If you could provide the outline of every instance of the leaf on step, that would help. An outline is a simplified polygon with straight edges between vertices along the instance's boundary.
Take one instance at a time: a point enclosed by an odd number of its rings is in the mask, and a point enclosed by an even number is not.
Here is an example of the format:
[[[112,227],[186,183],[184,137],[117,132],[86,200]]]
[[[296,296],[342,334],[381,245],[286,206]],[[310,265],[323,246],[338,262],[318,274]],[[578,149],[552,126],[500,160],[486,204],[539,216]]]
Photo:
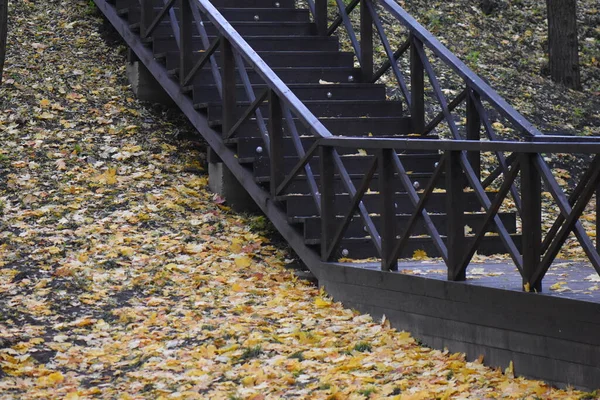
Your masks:
[[[319,82],[319,84],[324,85],[330,85],[335,84],[337,83],[327,81],[325,80],[320,79]]]
[[[426,251],[422,250],[423,249],[419,249],[414,251],[413,256],[412,258],[416,260],[425,260],[429,259],[428,255],[427,255]]]

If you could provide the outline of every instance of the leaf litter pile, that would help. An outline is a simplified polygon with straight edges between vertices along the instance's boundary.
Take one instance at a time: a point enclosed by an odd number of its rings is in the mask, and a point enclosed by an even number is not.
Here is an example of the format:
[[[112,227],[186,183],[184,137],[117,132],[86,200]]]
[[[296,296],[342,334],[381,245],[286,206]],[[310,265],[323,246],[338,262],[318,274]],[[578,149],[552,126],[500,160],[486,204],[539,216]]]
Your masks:
[[[504,372],[487,368],[480,361],[466,362],[464,356],[421,347],[408,333],[394,331],[386,321],[375,321],[329,300],[323,292],[293,277],[284,267],[288,254],[260,234],[261,218],[235,215],[208,191],[200,160],[202,156],[193,143],[175,140],[183,121],[135,101],[124,78],[125,48],[104,38],[103,21],[88,1],[20,1],[10,3],[9,49],[0,101],[0,398],[166,398],[255,399],[283,397],[337,399],[393,398],[404,399],[462,398],[580,398],[588,395],[572,390],[560,391],[537,381],[515,378],[512,367]]]

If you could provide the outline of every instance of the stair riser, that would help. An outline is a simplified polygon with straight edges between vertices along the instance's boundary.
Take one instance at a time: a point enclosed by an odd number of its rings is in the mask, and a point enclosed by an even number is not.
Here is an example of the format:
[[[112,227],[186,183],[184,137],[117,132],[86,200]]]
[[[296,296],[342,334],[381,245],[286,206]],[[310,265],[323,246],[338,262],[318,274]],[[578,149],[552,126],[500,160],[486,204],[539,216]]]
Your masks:
[[[403,112],[401,103],[397,102],[376,102],[368,104],[359,102],[353,103],[332,101],[324,103],[306,103],[307,108],[317,117],[357,117],[364,116],[371,117],[402,116]],[[222,115],[222,109],[220,105],[210,105],[207,109],[207,114],[210,120],[214,120],[221,119]],[[242,116],[248,105],[243,106],[239,106],[236,114],[238,118]],[[267,104],[260,107],[262,113],[267,113],[268,109]]]
[[[292,92],[301,100],[327,100],[331,98],[344,99],[369,100],[376,100],[385,97],[385,88],[381,87],[340,87],[332,89],[328,87],[333,85],[323,85],[316,87],[292,88]],[[220,96],[215,86],[194,87],[193,94],[193,100],[195,104],[201,103],[212,102],[220,100]],[[249,101],[244,88],[238,86],[236,89],[236,99],[240,101]],[[258,95],[264,88],[255,88],[255,94]]]
[[[309,218],[304,223],[304,236],[306,240],[314,241],[320,239],[321,235],[321,220],[318,218]],[[345,237],[359,238],[368,236],[361,219],[357,214],[353,219],[348,228],[344,234]],[[484,217],[482,214],[467,214],[465,217],[465,226],[473,230],[473,234],[480,227]],[[431,215],[432,220],[440,235],[447,235],[447,215]],[[514,214],[504,213],[499,215],[509,233],[516,233],[516,218]],[[398,235],[402,235],[409,221],[410,216],[396,216],[396,231]],[[412,236],[423,235],[428,235],[429,233],[423,220],[417,222],[411,233]],[[373,215],[372,220],[379,232],[381,228],[381,218]],[[494,225],[490,223],[485,232],[493,232]],[[342,219],[338,218],[338,224],[342,224]],[[342,209],[338,213],[345,212],[346,209]]]
[[[353,69],[332,68],[328,69],[281,69],[273,71],[287,84],[308,83],[319,83],[319,80],[325,80],[331,82],[347,82],[349,76],[353,76],[353,82],[360,82],[359,71]],[[214,77],[211,70],[206,67],[195,76],[193,81],[193,85],[211,85],[215,83]],[[251,84],[263,84],[265,80],[253,70],[246,70]],[[242,81],[240,75],[236,69],[236,83],[241,85]],[[221,73],[219,68],[219,75]]]
[[[259,55],[272,69],[284,67],[344,67],[351,68],[352,64],[353,55],[349,53],[329,52],[319,52],[302,54],[302,52],[279,53],[273,52],[258,52]],[[167,61],[166,65],[168,70],[176,70],[179,66],[179,53],[168,53],[166,57]],[[217,56],[217,64],[221,66],[221,60]]]
[[[343,257],[358,259],[364,259],[378,256],[374,246],[368,239],[360,239],[356,240],[343,240],[334,258],[335,259],[342,257],[342,249],[346,249],[349,253]],[[427,256],[432,257],[438,257],[440,256],[433,242],[430,238],[411,238],[400,255],[400,258],[411,258],[415,251],[422,250],[426,252]],[[478,254],[483,255],[502,254],[506,253],[506,249],[498,237],[488,236],[483,238],[481,243],[477,251]],[[516,235],[513,237],[518,248],[521,248],[520,237]],[[308,245],[318,252],[320,251],[320,246],[315,243]]]
[[[211,2],[217,9],[228,8],[271,8],[276,9],[291,8],[295,8],[295,0],[246,0],[242,1],[236,0],[212,0]],[[138,0],[116,0],[116,9],[120,9],[134,7],[139,4]],[[164,6],[164,0],[155,0],[153,4],[156,7]],[[279,6],[276,5],[278,2]]]
[[[237,153],[240,160],[246,160],[249,162],[253,162],[255,158],[260,157],[262,153],[257,152],[258,147],[264,147],[263,138],[255,137],[253,138],[240,138],[236,139],[237,147]],[[405,155],[410,155],[410,157],[420,157],[427,162],[432,162],[440,156],[436,153],[425,153],[421,151],[413,150],[415,151],[406,151],[402,153]],[[289,137],[284,137],[283,142],[283,149],[285,154],[296,157],[297,155],[296,149],[291,138]],[[302,146],[306,152],[315,141],[314,137],[303,137],[301,140]],[[349,148],[338,148],[337,150],[339,154],[355,154],[358,150]],[[367,154],[374,154],[374,152],[367,150]]]
[[[356,136],[367,136],[371,134],[374,136],[386,136],[406,134],[411,132],[410,118],[400,118],[378,119],[358,119],[354,120],[332,119],[322,119],[321,122],[333,135]],[[234,136],[237,137],[258,137],[260,132],[257,121],[253,119],[243,123]],[[312,135],[311,131],[302,124],[299,120],[295,120],[295,125],[297,130],[300,135]],[[283,128],[284,135],[289,135],[291,131],[288,127],[287,122],[284,121]]]
[[[433,172],[435,162],[439,159],[432,156],[423,156],[422,158],[418,157],[402,157],[403,166],[408,170],[420,173],[429,173]],[[374,157],[366,156],[351,156],[349,157],[344,157],[343,160],[348,173],[355,174],[366,173]],[[270,160],[266,157],[258,157],[253,165],[255,176],[267,176],[270,172]],[[287,173],[291,172],[299,160],[296,158],[286,158],[284,161],[284,171]],[[314,171],[318,171],[320,158],[316,156],[309,162]]]
[[[276,22],[280,21],[303,22],[310,22],[309,10],[295,9],[223,9],[219,11],[228,21],[235,22]],[[141,16],[139,7],[130,7],[126,9],[121,9],[121,11],[127,11],[128,15],[128,22],[131,24],[140,22]],[[175,7],[177,19],[179,20],[179,6]],[[154,15],[158,15],[161,9],[157,7],[154,11]],[[207,23],[209,18],[203,18]],[[258,21],[254,18],[258,17]]]
[[[290,196],[285,200],[288,218],[299,218],[317,215],[318,211],[311,196]],[[430,198],[425,207],[429,213],[446,213],[446,202],[445,193],[432,193]],[[409,198],[407,193],[396,193],[394,196],[394,204],[397,205],[396,209],[398,213],[410,213],[415,209]],[[468,212],[476,212],[481,210],[481,204],[477,199],[473,192],[464,194],[463,208]],[[380,202],[379,196],[375,194],[365,194],[362,199],[367,209],[374,209],[379,206]],[[340,210],[344,210],[348,208],[351,200],[348,194],[344,195],[336,195],[335,200],[334,207]],[[493,193],[487,193],[491,200],[495,197]]]
[[[292,182],[284,194],[308,194],[310,191],[306,178],[302,176],[302,175]],[[395,192],[406,192],[399,178],[395,177],[391,182],[387,183]],[[419,182],[421,188],[426,187],[431,176],[414,176],[410,178],[412,183]],[[337,175],[336,176],[334,182],[334,186],[333,190],[337,193],[342,193],[347,192],[344,185]],[[369,189],[372,191],[379,191],[380,187],[380,183],[377,174],[370,180]],[[351,180],[356,189],[361,184],[362,176],[351,176]],[[255,181],[268,185],[270,178],[269,176],[257,176]],[[436,187],[442,189],[445,187],[443,176]],[[320,184],[320,178],[317,174],[315,177],[317,184]]]
[[[237,32],[243,36],[278,36],[301,35],[312,35],[316,33],[315,25],[310,23],[278,24],[273,24],[273,26],[265,26],[258,24],[233,24]],[[168,15],[164,21],[159,24],[152,33],[153,38],[160,38],[174,35]],[[208,36],[216,36],[221,32],[209,22],[204,24]]]
[[[335,38],[319,39],[312,37],[302,37],[303,40],[298,40],[297,37],[291,36],[289,37],[252,37],[246,38],[249,45],[256,51],[337,51],[339,48],[339,43]],[[169,38],[162,38],[154,40],[153,45],[153,51],[155,55],[162,54],[177,48],[175,39],[171,37]],[[192,41],[193,50],[197,51],[205,49],[201,39],[198,37]],[[213,42],[216,36],[208,36],[209,43]]]

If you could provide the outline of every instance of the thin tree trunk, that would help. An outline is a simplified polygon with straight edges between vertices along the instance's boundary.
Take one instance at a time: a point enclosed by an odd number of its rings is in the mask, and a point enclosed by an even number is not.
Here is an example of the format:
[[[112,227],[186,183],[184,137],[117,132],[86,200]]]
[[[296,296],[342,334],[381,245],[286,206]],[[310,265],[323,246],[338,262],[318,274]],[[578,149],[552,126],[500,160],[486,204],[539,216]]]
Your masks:
[[[0,85],[2,82],[2,75],[5,58],[6,52],[7,33],[8,17],[8,0],[0,0]]]
[[[577,29],[576,10],[576,0],[547,0],[548,21],[549,65],[551,78],[556,82],[561,83],[570,88],[580,90],[581,86],[579,61]]]

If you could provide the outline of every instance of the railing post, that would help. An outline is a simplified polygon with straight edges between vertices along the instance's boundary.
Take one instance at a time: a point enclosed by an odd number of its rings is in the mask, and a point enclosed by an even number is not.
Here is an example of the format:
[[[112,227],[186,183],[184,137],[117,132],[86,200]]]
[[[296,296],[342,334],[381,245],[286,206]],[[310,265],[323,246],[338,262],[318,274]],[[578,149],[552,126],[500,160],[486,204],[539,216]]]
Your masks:
[[[448,280],[457,281],[464,281],[466,278],[465,270],[459,271],[466,246],[464,212],[464,179],[460,160],[461,156],[461,151],[450,151],[446,164],[445,178],[446,190],[447,240],[448,262]]]
[[[423,50],[423,45],[421,41],[413,35],[411,33],[410,42],[410,59],[411,81],[411,105],[410,110],[413,128],[413,131],[418,134],[423,134],[425,129],[425,111],[424,88],[424,65],[419,54],[419,49]]]
[[[396,228],[397,222],[394,201],[394,189],[393,180],[394,178],[393,149],[382,149],[378,157],[379,169],[379,179],[381,203],[381,210],[380,214],[381,222],[381,245],[382,249],[381,260],[381,267],[383,271],[393,270],[397,270],[397,261],[394,254],[396,238]]]
[[[522,226],[523,286],[525,290],[541,292],[542,290],[541,280],[536,283],[531,281],[539,266],[541,254],[541,178],[539,173],[535,166],[536,153],[524,153],[519,155],[521,167],[521,197],[522,205],[521,214]]]
[[[180,64],[179,71],[180,85],[183,86],[188,72],[191,70],[193,61],[192,58],[193,50],[192,37],[193,39],[192,20],[192,13],[189,0],[180,0],[179,16],[180,26]]]
[[[315,13],[314,17],[317,30],[318,34],[322,36],[326,36],[328,28],[327,17],[327,4],[328,0],[315,0]]]
[[[140,35],[142,39],[147,38],[147,30],[152,23],[153,19],[153,2],[150,0],[139,0],[140,4],[140,11],[141,15],[140,26]]]
[[[277,194],[277,189],[285,178],[284,163],[283,138],[282,111],[280,100],[278,96],[273,90],[269,90],[268,100],[269,102],[269,115],[268,128],[270,141],[269,142],[270,149],[269,153],[270,159],[270,182],[271,194],[274,199]]]
[[[321,224],[321,257],[323,261],[329,261],[327,256],[329,247],[335,235],[336,225],[334,178],[335,166],[333,156],[334,148],[327,146],[320,146],[320,174]]]
[[[361,0],[360,5],[360,50],[361,54],[359,55],[360,59],[361,73],[363,82],[370,82],[373,77],[373,20],[366,2],[372,0]]]
[[[481,119],[476,106],[475,102],[479,100],[479,94],[470,88],[467,88],[466,107],[466,118],[467,122],[466,129],[466,140],[480,140]],[[479,152],[467,152],[467,157],[473,169],[479,178],[481,177],[481,165]]]
[[[222,37],[221,44],[222,70],[221,78],[222,86],[222,130],[223,134],[227,134],[235,122],[236,96],[235,63],[233,49],[230,42],[224,37]]]

